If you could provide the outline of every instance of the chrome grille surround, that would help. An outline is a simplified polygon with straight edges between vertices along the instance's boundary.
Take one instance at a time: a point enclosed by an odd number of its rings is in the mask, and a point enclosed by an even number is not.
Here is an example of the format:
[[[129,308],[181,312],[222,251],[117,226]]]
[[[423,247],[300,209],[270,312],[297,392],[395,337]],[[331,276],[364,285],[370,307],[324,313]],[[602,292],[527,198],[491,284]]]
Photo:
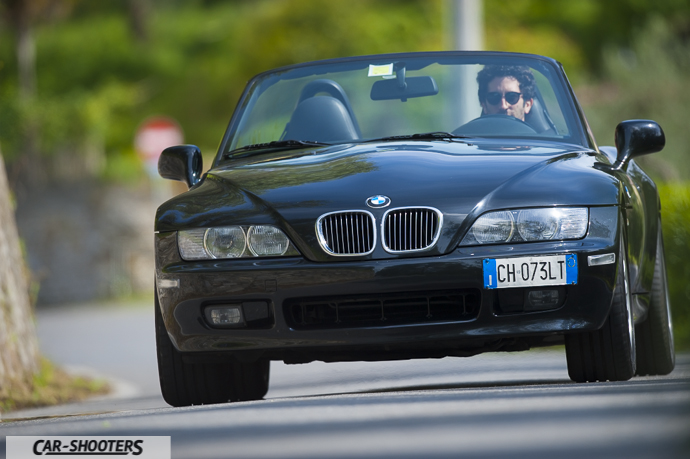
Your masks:
[[[345,210],[325,214],[319,217],[316,223],[316,231],[319,243],[325,252],[334,256],[356,256],[367,255],[373,252],[376,246],[376,220],[373,214],[367,211],[359,210]]]
[[[384,214],[381,225],[382,243],[384,249],[390,253],[407,253],[427,250],[434,246],[439,238],[443,222],[443,214],[437,208],[421,206],[403,207],[390,209]]]

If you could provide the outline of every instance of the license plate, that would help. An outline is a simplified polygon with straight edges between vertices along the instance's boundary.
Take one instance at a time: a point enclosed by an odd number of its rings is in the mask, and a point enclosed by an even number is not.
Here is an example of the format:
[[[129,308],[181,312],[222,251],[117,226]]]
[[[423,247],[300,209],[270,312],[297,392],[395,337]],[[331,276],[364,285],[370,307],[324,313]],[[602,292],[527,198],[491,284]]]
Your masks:
[[[488,289],[522,287],[533,287],[577,284],[578,272],[577,257],[574,253],[564,255],[538,256],[483,260],[484,288]]]

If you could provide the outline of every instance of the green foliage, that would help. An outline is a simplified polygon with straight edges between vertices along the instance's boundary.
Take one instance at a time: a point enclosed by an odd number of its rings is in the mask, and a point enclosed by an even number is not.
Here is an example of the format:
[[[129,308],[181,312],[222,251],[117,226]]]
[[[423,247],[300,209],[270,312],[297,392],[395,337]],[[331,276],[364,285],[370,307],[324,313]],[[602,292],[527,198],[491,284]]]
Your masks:
[[[576,23],[591,17],[594,0],[575,1],[547,0],[548,1],[528,0],[508,2],[500,0],[484,0],[485,8],[485,48],[491,50],[530,53],[548,56],[560,61],[569,72],[570,78],[577,82],[589,64],[584,50],[577,34],[571,33],[564,23]],[[557,17],[563,17],[561,22]]]
[[[662,226],[664,237],[666,263],[676,345],[678,349],[690,349],[690,284],[688,280],[690,276],[690,216],[690,182],[662,184],[659,188],[662,210]]]
[[[638,0],[525,0],[510,2],[502,0],[484,0],[486,13],[487,42],[491,49],[497,49],[545,54],[560,60],[567,68],[578,76],[585,71],[599,75],[608,58],[601,53],[608,47],[628,47],[635,39],[640,29],[646,25],[650,17],[656,16],[667,20],[678,36],[686,36],[690,30],[690,0],[666,0],[660,1]]]
[[[683,43],[676,40],[668,23],[656,17],[636,38],[631,49],[610,48],[606,50],[605,70],[607,78],[606,82],[586,87],[578,87],[575,91],[583,105],[594,134],[600,145],[613,145],[613,136],[616,125],[624,119],[652,119],[658,122],[665,131],[667,143],[665,149],[660,153],[641,158],[637,161],[656,179],[667,180],[690,180],[690,132],[687,128],[687,117],[690,104],[690,94],[687,90],[687,84],[690,79],[690,42]]]
[[[17,93],[17,71],[11,27],[0,28],[0,142],[10,162],[20,154],[28,136],[35,138],[39,153],[76,156],[99,150],[101,168],[113,163],[113,156],[129,155],[136,127],[148,116],[162,114],[176,118],[185,129],[185,141],[200,145],[208,163],[248,78],[262,70],[307,60],[387,52],[437,50],[447,45],[449,0],[361,0],[350,2],[325,0],[189,1],[148,1],[147,41],[136,40],[127,3],[111,0],[104,1],[74,0],[64,3],[73,13],[65,19],[35,27],[38,82],[36,100],[21,100]],[[640,0],[578,0],[525,0],[518,2],[484,0],[486,48],[546,54],[563,62],[574,82],[584,80],[586,70],[599,67],[601,52],[606,46],[631,43],[637,28],[646,23],[651,12],[668,19],[671,38],[690,28],[690,0],[647,2]],[[107,177],[117,179],[116,174],[108,170]],[[604,61],[616,60],[607,54]]]
[[[115,2],[105,2],[99,6],[86,2],[77,2],[71,20],[36,27],[38,91],[36,100],[23,100],[18,96],[13,41],[9,29],[0,29],[0,138],[5,156],[10,162],[21,154],[27,136],[37,136],[40,153],[44,155],[85,155],[90,150],[101,150],[101,172],[105,178],[129,180],[133,175],[126,165],[131,158],[133,138],[137,127],[148,116],[163,114],[175,118],[185,129],[185,141],[201,146],[208,165],[248,78],[263,70],[307,60],[386,52],[431,50],[442,48],[442,0],[332,2],[327,0],[295,0],[290,2],[263,0],[248,2],[183,2],[161,3],[149,17],[147,41],[137,41],[131,33],[127,9]]]
[[[146,171],[142,162],[133,148],[123,149],[118,155],[108,155],[105,166],[102,172],[102,177],[106,182],[122,183],[134,186],[145,179]]]

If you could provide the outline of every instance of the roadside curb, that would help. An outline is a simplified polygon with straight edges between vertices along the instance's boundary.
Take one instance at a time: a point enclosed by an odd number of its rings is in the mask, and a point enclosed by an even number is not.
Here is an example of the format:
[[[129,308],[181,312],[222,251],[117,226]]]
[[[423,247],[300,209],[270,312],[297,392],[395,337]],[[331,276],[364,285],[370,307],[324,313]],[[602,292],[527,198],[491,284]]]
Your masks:
[[[67,416],[77,414],[72,410],[65,409],[71,406],[82,406],[86,409],[78,410],[81,414],[90,414],[94,410],[87,408],[91,405],[100,405],[99,402],[130,399],[140,396],[142,392],[140,388],[128,381],[107,375],[89,367],[73,365],[65,365],[60,368],[72,376],[77,376],[86,377],[90,379],[105,381],[110,388],[109,393],[86,398],[82,400],[53,405],[22,409],[15,411],[0,413],[0,426],[2,422],[9,422],[31,420],[49,417],[56,417]],[[98,409],[96,411],[102,411]]]
[[[96,370],[89,367],[74,365],[66,365],[61,368],[72,376],[80,376],[89,378],[95,380],[104,380],[112,390],[107,394],[94,396],[84,400],[105,400],[129,398],[133,398],[141,394],[142,391],[134,384],[128,381],[104,374]]]

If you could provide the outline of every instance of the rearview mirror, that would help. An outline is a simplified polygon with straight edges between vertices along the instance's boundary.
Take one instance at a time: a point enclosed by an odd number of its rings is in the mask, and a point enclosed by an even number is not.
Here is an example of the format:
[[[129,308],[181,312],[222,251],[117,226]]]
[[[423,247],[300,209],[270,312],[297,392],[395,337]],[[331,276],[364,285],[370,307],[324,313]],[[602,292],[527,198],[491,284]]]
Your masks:
[[[438,94],[439,90],[435,80],[430,76],[419,76],[415,77],[406,77],[401,84],[399,79],[389,79],[376,81],[373,85],[371,91],[370,96],[372,100],[389,100],[398,99],[405,101],[410,98],[429,96]]]
[[[665,135],[662,129],[656,122],[649,120],[628,120],[618,124],[615,133],[615,142],[617,153],[616,163],[613,165],[617,169],[622,168],[632,158],[648,154],[657,152],[663,149],[665,145]]]
[[[194,145],[180,145],[166,148],[161,154],[158,161],[158,169],[159,175],[163,178],[185,182],[190,189],[194,185],[199,182],[203,167],[203,159],[200,151],[198,147]]]

